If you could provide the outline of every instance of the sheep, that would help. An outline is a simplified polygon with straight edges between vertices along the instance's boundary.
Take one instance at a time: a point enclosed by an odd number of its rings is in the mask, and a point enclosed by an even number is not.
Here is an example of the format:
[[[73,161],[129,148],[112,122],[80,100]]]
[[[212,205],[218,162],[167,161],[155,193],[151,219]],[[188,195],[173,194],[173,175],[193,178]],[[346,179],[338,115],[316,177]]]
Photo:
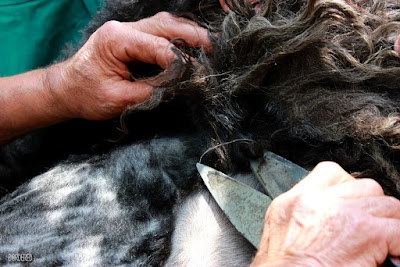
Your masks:
[[[184,53],[168,73],[159,72],[152,66],[146,66],[157,73],[156,78],[167,80],[146,103],[131,107],[121,116],[125,135],[113,142],[100,141],[116,134],[109,130],[99,135],[92,131],[96,139],[82,151],[66,151],[63,159],[51,169],[31,179],[0,200],[0,264],[8,264],[7,255],[19,253],[33,256],[32,266],[55,265],[212,266],[242,266],[250,264],[256,250],[231,225],[205,188],[194,166],[199,161],[227,173],[261,190],[249,168],[249,158],[261,157],[263,150],[269,150],[287,158],[305,168],[310,169],[323,159],[336,161],[355,177],[370,177],[379,182],[387,194],[399,197],[399,113],[400,57],[392,48],[400,29],[400,7],[395,0],[360,0],[356,2],[336,0],[288,0],[265,1],[258,12],[244,1],[230,2],[232,12],[226,15],[214,1],[178,1],[176,6],[170,6],[164,1],[110,1],[88,28],[86,37],[108,19],[134,21],[163,10],[190,17],[209,29],[214,48],[214,54],[207,54],[201,49],[186,49],[181,41],[177,45]],[[101,127],[115,129],[116,121],[104,122]],[[197,59],[194,65],[186,54]]]

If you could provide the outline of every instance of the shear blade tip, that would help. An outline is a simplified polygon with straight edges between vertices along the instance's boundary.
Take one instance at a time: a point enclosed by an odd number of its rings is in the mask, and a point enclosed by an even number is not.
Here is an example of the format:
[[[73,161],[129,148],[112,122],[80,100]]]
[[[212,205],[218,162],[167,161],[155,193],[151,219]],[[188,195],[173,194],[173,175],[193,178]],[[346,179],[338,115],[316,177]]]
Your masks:
[[[203,173],[204,175],[207,170],[208,172],[208,167],[205,165],[200,163],[196,163],[196,166],[199,173],[203,176]]]

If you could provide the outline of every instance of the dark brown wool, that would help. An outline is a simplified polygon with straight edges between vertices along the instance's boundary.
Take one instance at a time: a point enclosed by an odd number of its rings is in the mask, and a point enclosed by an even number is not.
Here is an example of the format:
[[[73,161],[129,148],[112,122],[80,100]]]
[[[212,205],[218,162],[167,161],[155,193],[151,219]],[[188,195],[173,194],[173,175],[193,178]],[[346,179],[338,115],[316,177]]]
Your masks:
[[[231,225],[204,186],[195,167],[198,160],[249,183],[255,178],[248,166],[248,159],[262,155],[263,148],[270,150],[310,169],[322,160],[334,160],[356,177],[371,177],[377,180],[388,194],[400,197],[399,164],[399,112],[400,58],[392,47],[400,31],[400,7],[398,0],[374,1],[328,0],[324,1],[266,0],[259,14],[246,2],[229,3],[233,12],[226,16],[216,0],[195,1],[191,0],[106,0],[104,9],[99,12],[85,33],[86,38],[108,20],[135,21],[162,11],[170,11],[193,19],[209,29],[215,52],[209,56],[199,49],[186,48],[183,40],[175,40],[177,55],[182,57],[163,73],[155,66],[140,66],[132,71],[135,80],[159,73],[154,95],[148,102],[129,108],[121,118],[127,134],[120,140],[119,121],[93,122],[77,120],[40,130],[0,148],[0,193],[5,195],[0,200],[0,265],[9,264],[6,256],[15,253],[29,253],[35,256],[32,266],[77,265],[102,266],[190,266],[191,259],[201,266],[248,266],[256,251]],[[26,180],[17,190],[16,185]]]
[[[311,167],[321,160],[334,160],[356,176],[372,177],[382,183],[386,192],[397,196],[400,189],[399,162],[399,112],[400,57],[393,49],[393,45],[400,31],[400,6],[397,1],[346,1],[334,0],[318,1],[277,0],[265,2],[261,14],[255,15],[253,11],[240,0],[238,5],[232,4],[234,12],[221,19],[216,16],[211,28],[215,53],[211,56],[201,53],[196,59],[196,65],[187,64],[186,73],[179,68],[180,81],[172,80],[170,86],[161,87],[149,102],[133,108],[154,107],[169,95],[185,94],[204,107],[207,121],[214,132],[216,145],[243,137],[253,140],[264,148],[272,150],[306,167]],[[229,153],[221,146],[218,153],[222,163],[228,164]]]

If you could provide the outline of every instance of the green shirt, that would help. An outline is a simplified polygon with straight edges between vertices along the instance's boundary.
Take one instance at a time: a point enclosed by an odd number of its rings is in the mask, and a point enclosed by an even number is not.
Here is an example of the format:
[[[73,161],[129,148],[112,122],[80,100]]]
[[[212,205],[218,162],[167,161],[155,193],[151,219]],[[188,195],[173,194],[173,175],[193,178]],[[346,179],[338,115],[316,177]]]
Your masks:
[[[54,61],[65,46],[69,43],[77,43],[81,37],[81,31],[87,24],[94,14],[101,6],[103,0],[0,0],[0,77],[16,74],[40,67],[48,65]]]

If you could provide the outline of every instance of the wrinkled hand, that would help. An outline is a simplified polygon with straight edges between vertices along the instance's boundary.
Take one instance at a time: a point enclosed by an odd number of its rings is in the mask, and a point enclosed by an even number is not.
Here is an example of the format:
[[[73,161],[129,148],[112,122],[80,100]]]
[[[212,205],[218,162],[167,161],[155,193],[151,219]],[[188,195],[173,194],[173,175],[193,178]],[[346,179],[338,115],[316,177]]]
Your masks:
[[[260,247],[252,266],[375,266],[383,263],[388,254],[400,256],[400,201],[392,197],[385,196],[382,189],[378,183],[371,179],[355,179],[335,163],[326,162],[320,164],[304,179],[291,190],[275,199],[266,213],[264,230]]]
[[[65,113],[73,117],[98,120],[111,118],[120,114],[127,106],[145,101],[151,96],[154,87],[145,81],[130,82],[130,75],[126,63],[133,62],[143,62],[151,64],[157,64],[165,70],[176,57],[171,49],[172,45],[169,41],[175,38],[183,38],[189,46],[196,47],[204,46],[208,52],[211,48],[206,29],[200,27],[195,23],[187,19],[176,17],[168,13],[162,12],[150,18],[131,23],[122,23],[114,21],[107,22],[92,35],[87,42],[72,58],[58,65],[51,74],[48,84],[50,85],[53,94],[58,100],[61,106],[65,108]]]

